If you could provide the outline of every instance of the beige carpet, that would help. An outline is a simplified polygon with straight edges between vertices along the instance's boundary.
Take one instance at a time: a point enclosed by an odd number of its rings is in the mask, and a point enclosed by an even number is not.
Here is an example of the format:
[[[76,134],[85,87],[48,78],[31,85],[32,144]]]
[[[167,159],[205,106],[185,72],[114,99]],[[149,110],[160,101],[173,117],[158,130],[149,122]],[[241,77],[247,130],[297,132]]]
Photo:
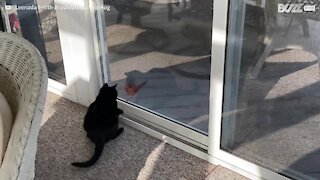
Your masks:
[[[86,137],[82,127],[83,118],[86,108],[59,97],[49,92],[45,110],[44,121],[40,131],[36,164],[36,180],[95,180],[154,179],[158,180],[165,179],[184,180],[188,179],[192,180],[209,179],[245,179],[245,178],[229,170],[208,163],[198,158],[160,141],[130,127],[124,126],[125,130],[117,139],[106,144],[102,155],[98,162],[92,167],[84,169],[74,167],[69,164],[72,162],[86,160],[90,158],[94,149],[93,145]]]

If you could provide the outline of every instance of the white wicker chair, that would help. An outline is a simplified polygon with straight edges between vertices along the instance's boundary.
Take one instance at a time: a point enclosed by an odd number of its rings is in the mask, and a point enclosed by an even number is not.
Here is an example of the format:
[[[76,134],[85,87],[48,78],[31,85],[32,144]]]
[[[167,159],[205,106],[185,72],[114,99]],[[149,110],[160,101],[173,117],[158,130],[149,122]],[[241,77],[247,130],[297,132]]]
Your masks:
[[[47,83],[48,79],[47,70],[42,57],[36,48],[29,42],[21,37],[11,34],[0,32],[0,92],[5,96],[11,108],[14,118],[14,122],[8,144],[0,170],[0,180],[15,179],[23,180],[34,178],[35,161],[37,145],[37,139],[41,123],[42,117],[47,91]]]

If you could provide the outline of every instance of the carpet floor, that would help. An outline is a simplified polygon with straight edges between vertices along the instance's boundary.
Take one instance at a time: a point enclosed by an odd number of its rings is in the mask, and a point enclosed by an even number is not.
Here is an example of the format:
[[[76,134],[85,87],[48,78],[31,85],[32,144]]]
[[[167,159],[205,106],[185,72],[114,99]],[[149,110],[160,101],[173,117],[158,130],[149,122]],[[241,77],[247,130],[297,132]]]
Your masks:
[[[106,144],[102,155],[97,163],[93,166],[89,168],[79,168],[73,167],[70,163],[77,161],[84,161],[89,159],[93,153],[94,146],[86,136],[82,126],[84,114],[87,108],[50,93],[48,93],[47,101],[42,125],[39,136],[36,163],[36,180],[96,180],[155,179],[159,180],[164,179],[184,180],[188,179],[192,180],[209,179],[247,179],[221,166],[216,166],[209,163],[161,141],[130,127],[122,125],[125,130],[118,138]]]

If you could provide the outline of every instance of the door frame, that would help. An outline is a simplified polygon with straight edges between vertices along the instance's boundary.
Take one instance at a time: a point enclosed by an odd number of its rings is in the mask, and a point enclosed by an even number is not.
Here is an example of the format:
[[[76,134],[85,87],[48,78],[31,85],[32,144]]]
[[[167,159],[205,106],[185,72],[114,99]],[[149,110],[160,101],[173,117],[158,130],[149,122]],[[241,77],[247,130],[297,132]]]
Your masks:
[[[208,153],[209,155],[222,161],[221,164],[222,164],[231,169],[252,179],[289,179],[283,175],[277,173],[256,164],[243,159],[221,149],[222,137],[223,135],[227,141],[233,141],[234,132],[226,133],[222,132],[222,124],[223,126],[222,116],[224,99],[223,98],[226,91],[224,90],[225,82],[225,68],[227,56],[227,49],[231,51],[233,45],[240,42],[234,42],[227,46],[227,41],[232,42],[234,37],[229,37],[236,29],[238,23],[235,25],[228,24],[228,17],[233,15],[234,12],[239,11],[244,10],[243,6],[246,4],[245,0],[228,0],[224,1],[215,1],[214,12],[216,14],[213,18],[212,51],[213,56],[212,57],[212,74],[213,76],[211,84],[213,93],[211,94],[210,101],[210,109],[209,132],[209,146]],[[231,7],[231,3],[238,3],[237,9],[234,9],[233,12],[230,12]],[[227,125],[227,127],[234,130],[234,120],[230,119],[233,123]],[[228,27],[229,25],[232,32],[228,33]],[[238,53],[236,49],[235,51],[230,53]]]
[[[59,34],[66,79],[66,85],[58,82],[52,79],[49,79],[48,88],[49,91],[59,95],[82,105],[87,106],[94,101],[102,81],[99,66],[100,67],[98,50],[97,37],[94,10],[92,1],[84,0],[71,1],[63,0],[55,0],[55,4],[59,6],[72,7],[76,6],[82,9],[80,10],[56,10],[58,27],[59,27]]]
[[[211,86],[210,107],[209,130],[209,142],[208,155],[217,159],[218,159],[218,163],[239,173],[252,179],[258,179],[262,178],[269,179],[287,179],[280,175],[262,167],[236,156],[221,149],[222,136],[232,137],[233,133],[226,135],[222,133],[222,124],[223,126],[222,117],[223,107],[224,85],[225,87],[224,79],[227,44],[227,39],[232,40],[232,37],[228,37],[228,18],[231,12],[229,11],[231,0],[225,1],[215,1],[214,6],[214,10],[212,34],[212,54],[213,54],[211,62],[211,72],[212,76],[210,84]],[[240,10],[244,4],[244,0],[237,1]],[[233,124],[229,128],[234,130]]]

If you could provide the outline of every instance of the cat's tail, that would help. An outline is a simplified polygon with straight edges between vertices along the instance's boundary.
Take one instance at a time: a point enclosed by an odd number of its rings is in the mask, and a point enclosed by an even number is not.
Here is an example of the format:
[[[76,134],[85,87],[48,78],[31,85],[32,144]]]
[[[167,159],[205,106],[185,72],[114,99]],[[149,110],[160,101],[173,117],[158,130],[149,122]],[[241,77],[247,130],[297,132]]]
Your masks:
[[[76,162],[72,163],[73,166],[80,167],[89,167],[91,166],[98,160],[102,153],[104,147],[104,143],[103,141],[95,144],[96,145],[94,154],[91,159],[85,162]]]

